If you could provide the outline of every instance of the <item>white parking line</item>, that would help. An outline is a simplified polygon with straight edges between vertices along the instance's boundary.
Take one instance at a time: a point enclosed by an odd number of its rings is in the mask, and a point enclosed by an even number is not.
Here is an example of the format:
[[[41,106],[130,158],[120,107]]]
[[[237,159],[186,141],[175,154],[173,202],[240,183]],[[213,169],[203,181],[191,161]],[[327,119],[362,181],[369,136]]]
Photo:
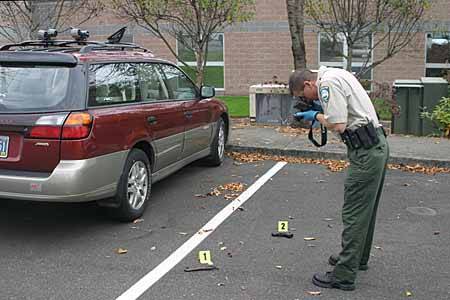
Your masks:
[[[242,205],[257,191],[272,177],[286,165],[286,162],[278,162],[267,172],[262,176],[244,192],[237,198],[224,208],[216,215],[195,234],[180,247],[162,262],[158,266],[148,273],[115,300],[132,300],[137,299],[146,291],[181,261],[185,257],[192,251],[215,230],[225,220],[238,208]]]

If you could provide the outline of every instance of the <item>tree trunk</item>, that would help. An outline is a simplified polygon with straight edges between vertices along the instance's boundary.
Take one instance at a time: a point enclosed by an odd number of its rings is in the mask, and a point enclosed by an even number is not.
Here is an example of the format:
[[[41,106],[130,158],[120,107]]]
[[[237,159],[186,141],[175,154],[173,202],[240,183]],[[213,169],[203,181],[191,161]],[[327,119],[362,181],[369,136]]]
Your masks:
[[[304,39],[304,0],[286,0],[287,8],[288,19],[291,36],[292,44],[292,49],[294,60],[294,65],[295,69],[302,69],[306,68],[306,55]]]
[[[196,84],[200,89],[203,84],[204,78],[204,73],[205,57],[204,53],[205,53],[203,49],[196,49],[195,53],[196,57],[196,65],[197,63],[196,70]]]
[[[37,39],[37,33],[39,29],[47,29],[45,28],[37,28],[41,26],[40,25],[41,18],[40,5],[37,1],[30,1],[31,17],[31,22],[29,30],[29,35],[28,39]]]
[[[347,61],[347,65],[346,67],[347,71],[352,72],[352,68],[353,52],[353,44],[351,43],[347,43],[347,58],[346,56]]]

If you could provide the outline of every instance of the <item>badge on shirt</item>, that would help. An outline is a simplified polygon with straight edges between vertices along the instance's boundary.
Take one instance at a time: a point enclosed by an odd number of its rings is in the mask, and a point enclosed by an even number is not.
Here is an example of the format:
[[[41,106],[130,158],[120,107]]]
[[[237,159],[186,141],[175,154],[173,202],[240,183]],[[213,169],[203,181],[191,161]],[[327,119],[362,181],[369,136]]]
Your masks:
[[[320,98],[321,98],[323,102],[328,103],[328,100],[330,100],[330,88],[326,86],[322,86],[324,87],[321,87],[319,93],[320,91]]]
[[[320,88],[320,96],[322,101],[326,103],[328,103],[330,95],[329,87],[327,86],[325,86]]]

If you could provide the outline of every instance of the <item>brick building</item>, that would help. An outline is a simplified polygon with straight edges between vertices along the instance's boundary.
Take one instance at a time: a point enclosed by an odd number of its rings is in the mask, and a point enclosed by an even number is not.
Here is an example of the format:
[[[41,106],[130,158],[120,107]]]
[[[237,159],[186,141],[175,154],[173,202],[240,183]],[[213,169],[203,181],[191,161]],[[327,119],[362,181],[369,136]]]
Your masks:
[[[216,35],[215,39],[211,44],[210,60],[207,66],[207,83],[223,89],[224,93],[228,95],[247,95],[250,85],[270,81],[275,74],[281,81],[286,81],[293,67],[293,62],[289,29],[287,19],[286,4],[284,0],[256,0],[256,16],[251,22],[238,24]],[[412,45],[386,62],[376,67],[367,77],[376,81],[391,82],[396,79],[418,79],[424,76],[440,76],[450,68],[450,51],[449,47],[450,37],[450,2],[445,0],[434,0],[424,19],[425,30],[417,35]],[[150,49],[156,54],[173,61],[175,60],[163,42],[138,27],[128,24],[123,20],[110,15],[105,15],[82,26],[90,31],[93,38],[102,38],[121,26],[130,25],[130,34],[129,39]],[[308,25],[305,29],[305,39],[308,67],[314,69],[321,65],[336,66],[344,66],[343,58],[337,58],[328,48],[318,29]],[[380,55],[381,48],[373,52],[373,59]],[[353,66],[355,72],[358,67],[357,58]],[[184,51],[180,47],[177,51]],[[176,46],[176,41],[171,42]]]

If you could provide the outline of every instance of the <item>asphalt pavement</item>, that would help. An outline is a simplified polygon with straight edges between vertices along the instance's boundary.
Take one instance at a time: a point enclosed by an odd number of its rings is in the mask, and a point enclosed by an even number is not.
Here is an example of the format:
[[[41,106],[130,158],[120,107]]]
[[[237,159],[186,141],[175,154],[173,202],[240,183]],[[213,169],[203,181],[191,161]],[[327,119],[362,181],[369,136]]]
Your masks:
[[[406,299],[406,293],[411,293],[410,299],[450,299],[449,281],[450,275],[450,201],[450,174],[440,174],[432,176],[391,170],[387,173],[385,192],[380,206],[372,256],[368,271],[359,273],[355,292],[320,289],[312,285],[311,278],[314,272],[330,270],[326,262],[329,255],[339,250],[341,227],[339,212],[342,204],[344,172],[332,173],[323,166],[313,165],[288,164],[254,194],[243,206],[243,210],[237,210],[202,243],[138,299],[263,299]],[[218,186],[230,183],[245,183],[247,188],[276,163],[270,161],[243,164],[227,159],[222,167],[212,169],[196,162],[153,186],[152,200],[140,223],[116,223],[101,214],[94,204],[53,204],[0,200],[0,254],[1,266],[0,287],[1,299],[115,299],[177,249],[231,201],[222,195],[201,197]],[[185,267],[198,266],[197,253],[201,250],[211,250],[212,260],[219,270],[188,273],[183,271]],[[294,235],[292,239],[271,237],[279,220],[287,220]],[[116,254],[119,247],[129,251],[124,254]],[[321,292],[319,296],[311,296],[308,292]],[[306,241],[305,236],[315,239]]]

